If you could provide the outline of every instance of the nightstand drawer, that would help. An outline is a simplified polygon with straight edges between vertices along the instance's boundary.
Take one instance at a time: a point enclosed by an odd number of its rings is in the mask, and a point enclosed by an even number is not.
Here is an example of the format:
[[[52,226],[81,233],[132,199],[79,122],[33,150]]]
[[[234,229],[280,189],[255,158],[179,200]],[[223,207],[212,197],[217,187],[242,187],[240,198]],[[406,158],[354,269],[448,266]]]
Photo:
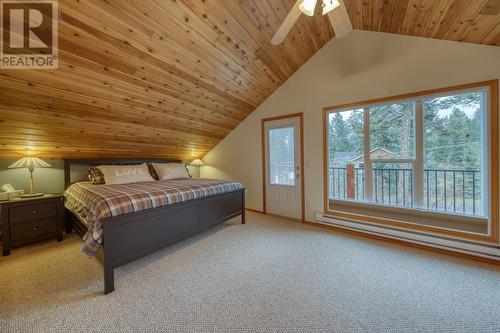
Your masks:
[[[44,219],[55,218],[57,213],[56,206],[56,202],[49,202],[47,203],[31,205],[26,205],[15,207],[10,208],[9,213],[9,219],[11,224],[21,223]]]
[[[13,225],[10,230],[11,234],[11,242],[16,243],[34,240],[42,237],[47,236],[55,235],[56,231],[56,225],[54,220],[41,220]]]

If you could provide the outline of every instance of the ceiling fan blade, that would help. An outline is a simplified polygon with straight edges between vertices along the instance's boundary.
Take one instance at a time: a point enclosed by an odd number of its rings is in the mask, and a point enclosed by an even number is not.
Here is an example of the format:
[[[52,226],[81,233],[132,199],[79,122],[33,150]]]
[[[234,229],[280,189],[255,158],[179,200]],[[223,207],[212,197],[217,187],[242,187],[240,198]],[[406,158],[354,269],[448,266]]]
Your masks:
[[[339,0],[340,6],[332,10],[327,14],[331,24],[335,33],[335,37],[340,38],[346,37],[353,30],[351,22],[346,8],[342,0]]]
[[[291,29],[302,13],[299,7],[300,3],[304,0],[297,0],[293,6],[283,22],[278,29],[270,42],[274,45],[278,45],[282,43]]]

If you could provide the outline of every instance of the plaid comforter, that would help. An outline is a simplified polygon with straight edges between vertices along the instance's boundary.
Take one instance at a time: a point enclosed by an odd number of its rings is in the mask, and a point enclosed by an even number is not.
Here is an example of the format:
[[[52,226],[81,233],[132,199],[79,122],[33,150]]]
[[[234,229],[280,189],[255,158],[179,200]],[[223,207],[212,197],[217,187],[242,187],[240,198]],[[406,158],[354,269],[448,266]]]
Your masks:
[[[94,256],[102,243],[102,220],[106,218],[130,213],[171,204],[234,191],[244,188],[241,183],[221,180],[190,178],[185,179],[158,181],[118,185],[94,185],[89,182],[83,182],[72,184],[64,193],[64,203],[65,207],[78,215],[88,225],[88,231],[83,238],[82,251],[89,256]]]

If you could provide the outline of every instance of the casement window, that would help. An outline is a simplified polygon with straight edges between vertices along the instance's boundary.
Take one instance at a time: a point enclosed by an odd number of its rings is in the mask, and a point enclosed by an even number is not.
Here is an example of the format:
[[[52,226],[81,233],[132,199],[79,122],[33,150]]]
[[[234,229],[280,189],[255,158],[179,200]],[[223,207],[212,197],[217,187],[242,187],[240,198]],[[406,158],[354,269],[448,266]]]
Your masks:
[[[490,242],[496,242],[498,238],[498,88],[497,80],[374,100],[335,107],[324,108],[325,213],[343,218],[387,225]]]

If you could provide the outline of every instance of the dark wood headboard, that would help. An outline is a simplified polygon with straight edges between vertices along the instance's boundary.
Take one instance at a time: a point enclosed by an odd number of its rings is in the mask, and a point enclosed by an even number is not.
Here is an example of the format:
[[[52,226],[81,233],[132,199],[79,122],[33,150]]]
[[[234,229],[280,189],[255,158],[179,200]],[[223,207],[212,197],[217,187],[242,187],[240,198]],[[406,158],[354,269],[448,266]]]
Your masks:
[[[132,159],[118,158],[114,159],[113,158],[109,159],[64,159],[64,176],[65,190],[70,185],[75,182],[87,180],[87,173],[86,169],[90,166],[105,165],[128,165],[132,164],[153,163],[179,163],[183,162],[179,160],[157,159]],[[72,172],[75,169],[71,167],[78,167],[85,170],[85,174],[78,178],[72,177]]]

